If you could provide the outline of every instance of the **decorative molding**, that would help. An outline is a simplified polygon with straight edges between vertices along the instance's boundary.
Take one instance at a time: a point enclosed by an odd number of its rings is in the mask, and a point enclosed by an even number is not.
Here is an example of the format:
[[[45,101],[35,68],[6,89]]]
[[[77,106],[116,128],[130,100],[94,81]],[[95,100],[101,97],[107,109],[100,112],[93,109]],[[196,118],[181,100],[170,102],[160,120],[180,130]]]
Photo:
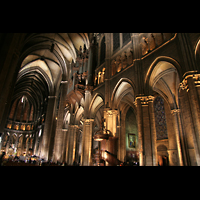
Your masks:
[[[200,85],[200,74],[194,74],[193,76],[194,82],[196,87],[199,87]]]
[[[172,110],[171,111],[172,116],[173,115],[177,113],[180,113],[180,109],[174,109]]]
[[[189,89],[187,83],[187,79],[184,78],[183,80],[179,85],[179,86],[182,90],[186,90],[188,93]]]
[[[137,99],[139,99],[141,103],[141,105],[144,105],[142,106],[147,105],[148,105],[149,102],[153,102],[155,97],[150,95],[148,96],[142,96],[136,97],[135,102],[134,103],[137,108]]]
[[[108,117],[109,117],[115,114],[116,116],[118,113],[118,111],[116,110],[107,110],[105,111]]]
[[[189,75],[184,74],[184,76],[185,76],[183,80],[179,85],[180,89],[185,90],[186,90],[188,93],[189,89],[187,82],[188,77],[189,78],[193,78],[195,86],[196,87],[200,87],[200,74],[198,74],[196,73],[195,75],[195,71],[190,71],[192,72],[186,72],[189,73],[194,73],[192,74],[187,74]]]
[[[81,120],[85,123],[83,124],[88,126],[92,123],[90,122],[94,122],[94,119],[83,119]]]

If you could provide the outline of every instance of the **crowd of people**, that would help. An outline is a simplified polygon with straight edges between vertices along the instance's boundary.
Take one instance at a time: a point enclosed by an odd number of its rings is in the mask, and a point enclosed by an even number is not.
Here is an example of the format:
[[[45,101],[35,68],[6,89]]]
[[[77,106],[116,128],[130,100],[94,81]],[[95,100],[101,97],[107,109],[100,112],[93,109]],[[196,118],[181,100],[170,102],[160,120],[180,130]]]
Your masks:
[[[34,156],[27,156],[23,155],[19,156],[6,155],[5,151],[4,153],[3,151],[2,154],[0,156],[0,166],[68,166],[67,163],[63,162],[64,163],[59,162],[45,161],[45,160],[33,155]],[[73,165],[74,166],[79,166],[78,164],[74,162]]]
[[[0,156],[0,166],[68,166],[67,163],[63,162],[55,162],[57,163],[50,161],[45,161],[45,160],[38,157],[34,155],[33,156],[27,155],[14,156],[10,155],[6,155],[5,151],[4,153],[3,151],[2,154]],[[137,162],[133,162],[128,160],[127,162],[122,163],[119,165],[116,166],[139,166],[139,163]],[[79,163],[78,163],[74,161],[72,165],[73,166],[79,166]],[[106,166],[104,165],[97,165],[100,166]]]

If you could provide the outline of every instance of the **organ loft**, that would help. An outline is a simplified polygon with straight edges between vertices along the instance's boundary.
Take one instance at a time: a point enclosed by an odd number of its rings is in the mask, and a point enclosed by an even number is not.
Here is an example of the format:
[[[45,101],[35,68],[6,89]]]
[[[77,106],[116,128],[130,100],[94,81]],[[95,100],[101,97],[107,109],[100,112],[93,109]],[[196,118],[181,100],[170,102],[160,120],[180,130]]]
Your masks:
[[[6,156],[34,156],[47,161],[56,162],[64,162],[68,165],[75,163],[80,166],[115,166],[119,165],[152,166],[200,166],[200,33],[27,33],[0,33],[0,145],[0,155],[4,152]]]

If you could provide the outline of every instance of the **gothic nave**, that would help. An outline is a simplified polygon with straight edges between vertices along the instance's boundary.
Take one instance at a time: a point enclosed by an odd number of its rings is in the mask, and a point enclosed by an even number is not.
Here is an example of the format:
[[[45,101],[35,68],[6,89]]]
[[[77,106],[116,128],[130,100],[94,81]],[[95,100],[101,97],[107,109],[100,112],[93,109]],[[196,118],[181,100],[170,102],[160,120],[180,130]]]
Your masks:
[[[28,157],[33,156],[48,161],[64,163],[68,165],[91,166],[117,166],[121,165],[144,166],[200,166],[200,160],[200,33],[0,33],[0,105],[1,109],[0,116],[0,155],[4,152],[6,158],[18,156]]]

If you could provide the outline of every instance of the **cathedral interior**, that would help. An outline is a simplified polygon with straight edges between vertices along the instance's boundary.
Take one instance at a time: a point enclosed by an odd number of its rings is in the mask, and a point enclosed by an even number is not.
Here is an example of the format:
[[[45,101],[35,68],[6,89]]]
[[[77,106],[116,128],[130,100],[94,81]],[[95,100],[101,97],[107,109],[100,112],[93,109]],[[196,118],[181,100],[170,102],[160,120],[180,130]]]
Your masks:
[[[134,166],[200,166],[200,33],[0,33],[0,127],[0,155],[4,152],[6,156],[35,156],[45,161],[64,162],[68,165],[91,166],[116,166],[132,164]]]

